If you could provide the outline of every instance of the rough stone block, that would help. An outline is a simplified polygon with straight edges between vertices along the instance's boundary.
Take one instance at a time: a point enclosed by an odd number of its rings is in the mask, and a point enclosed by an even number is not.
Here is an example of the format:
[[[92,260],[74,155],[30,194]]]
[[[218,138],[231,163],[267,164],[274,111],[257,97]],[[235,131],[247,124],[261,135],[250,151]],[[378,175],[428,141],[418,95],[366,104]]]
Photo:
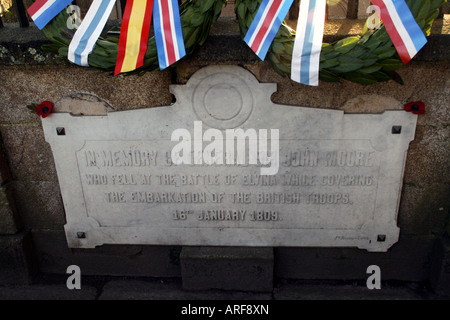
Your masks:
[[[346,284],[337,285],[335,284],[305,284],[289,283],[274,290],[274,300],[350,300],[354,301],[363,300],[420,300],[424,298],[421,295],[408,287],[389,287],[383,283],[381,286],[381,290],[370,290],[364,285],[359,286]]]
[[[381,280],[415,281],[419,282],[428,280],[428,273],[429,253],[433,245],[435,238],[430,236],[418,236],[412,237],[402,236],[398,242],[385,253],[375,252],[368,252],[353,248],[275,248],[275,275],[280,278],[308,280],[317,279],[340,280],[366,280],[368,276],[367,269],[369,265],[378,265],[381,270]]]
[[[450,158],[450,130],[444,126],[426,126],[418,125],[416,129],[415,139],[411,143],[406,162],[405,171],[405,183],[409,183],[419,185],[448,182],[450,167],[449,156]]]
[[[450,185],[442,183],[438,184],[437,183],[419,187],[409,184],[404,184],[402,194],[398,219],[399,226],[403,235],[421,235],[433,234],[440,235],[445,232],[446,221],[448,220],[450,205],[450,199],[448,196],[450,193]]]
[[[17,209],[20,214],[21,221],[24,227],[28,229],[61,229],[65,223],[65,217],[63,205],[60,193],[59,185],[57,182],[37,181],[14,181],[13,184],[15,202],[17,206]]]
[[[82,275],[136,276],[155,277],[180,277],[180,269],[179,256],[181,248],[172,246],[148,246],[126,245],[106,245],[98,247],[94,249],[68,249],[67,242],[63,230],[37,230],[33,232],[33,236],[39,268],[41,272],[58,274],[65,274],[66,270],[69,265],[79,265]]]
[[[10,181],[11,177],[9,168],[4,151],[1,134],[0,136],[0,185],[2,186]]]
[[[378,94],[363,94],[352,98],[345,102],[342,107],[345,113],[383,113],[386,109],[393,110],[402,110],[404,106],[401,102],[392,97],[385,96]]]
[[[185,290],[198,290],[217,289],[267,292],[273,290],[273,267],[274,263],[273,248],[258,248],[226,247],[183,247],[180,257],[183,287]]]
[[[450,238],[450,221],[448,221],[447,224],[446,232],[447,236],[449,236]]]
[[[186,300],[271,300],[271,293],[253,292],[229,291],[216,290],[198,291],[183,291],[180,279],[165,279],[163,280],[144,279],[140,280],[112,280],[108,282],[103,286],[99,300]]]
[[[30,234],[26,232],[24,232],[14,235],[0,236],[0,285],[22,285],[31,283],[33,277],[36,273],[37,270],[34,258],[32,244]]]
[[[106,100],[115,108],[119,110],[126,109],[133,109],[145,106],[152,106],[167,105],[173,101],[167,85],[171,83],[171,73],[170,68],[159,72],[148,72],[138,78],[121,75],[112,78],[109,73],[100,73],[93,68],[79,68],[71,66],[63,66],[55,67],[43,66],[34,68],[18,68],[2,66],[0,70],[0,79],[7,79],[0,88],[0,96],[2,103],[10,106],[0,117],[0,122],[7,123],[27,122],[40,123],[39,117],[29,112],[26,106],[33,103],[38,104],[45,100],[54,102],[70,92],[78,92],[93,93],[102,99]]]
[[[345,19],[347,14],[347,1],[332,1],[328,3],[327,9],[328,19]]]
[[[365,19],[371,14],[367,13],[368,9],[368,8],[371,4],[369,0],[359,0],[358,11],[358,19]],[[371,12],[370,10],[369,12]],[[372,11],[373,13],[373,10]]]
[[[57,181],[56,171],[53,159],[53,155],[50,147],[46,142],[41,128],[33,126],[5,126],[0,128],[3,139],[6,153],[7,153],[11,172],[14,180],[31,181]]]
[[[15,234],[19,229],[19,224],[17,212],[12,196],[12,190],[10,185],[0,187],[0,234]]]
[[[434,291],[438,294],[450,297],[450,240],[448,237],[437,239],[431,255],[430,272],[430,283]]]
[[[97,289],[94,287],[81,284],[81,290],[69,290],[66,286],[66,282],[58,285],[31,285],[8,287],[3,288],[0,292],[0,300],[36,300],[40,301],[45,300],[65,300],[63,301],[72,300],[95,300],[97,295]]]

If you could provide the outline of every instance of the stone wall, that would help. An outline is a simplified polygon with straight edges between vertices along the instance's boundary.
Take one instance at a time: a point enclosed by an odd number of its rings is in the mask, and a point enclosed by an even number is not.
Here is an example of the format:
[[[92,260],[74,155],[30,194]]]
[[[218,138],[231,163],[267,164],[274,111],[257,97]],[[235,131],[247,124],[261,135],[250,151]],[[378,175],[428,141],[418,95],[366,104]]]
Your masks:
[[[388,109],[402,109],[405,103],[421,100],[426,104],[426,113],[419,116],[415,140],[411,144],[408,154],[398,218],[401,239],[386,253],[372,253],[352,248],[274,248],[274,279],[328,279],[351,280],[366,279],[366,268],[374,263],[381,267],[383,280],[422,281],[448,279],[442,268],[448,245],[435,246],[437,241],[450,234],[449,225],[450,190],[449,139],[450,110],[448,101],[450,92],[448,49],[445,45],[449,35],[436,34],[431,36],[428,45],[414,60],[399,71],[406,84],[402,86],[394,82],[363,86],[345,81],[338,83],[321,82],[319,87],[308,87],[293,82],[275,73],[268,63],[259,61],[239,37],[236,23],[231,19],[222,19],[217,24],[207,42],[193,57],[185,58],[174,68],[141,76],[117,76],[91,69],[76,67],[60,59],[41,51],[39,46],[46,41],[34,31],[27,34],[14,32],[12,25],[0,30],[0,130],[2,146],[0,165],[2,176],[0,191],[0,283],[29,283],[37,272],[64,274],[68,265],[79,265],[84,274],[101,275],[168,277],[181,277],[180,246],[147,246],[107,245],[93,249],[68,249],[64,233],[65,215],[51,149],[45,141],[39,117],[26,107],[44,100],[56,101],[65,95],[75,92],[87,92],[106,100],[117,110],[144,108],[171,104],[174,98],[169,92],[169,83],[185,83],[194,72],[207,65],[216,64],[240,65],[252,72],[260,82],[276,82],[279,90],[271,97],[275,103],[344,110],[349,113],[378,113]]]

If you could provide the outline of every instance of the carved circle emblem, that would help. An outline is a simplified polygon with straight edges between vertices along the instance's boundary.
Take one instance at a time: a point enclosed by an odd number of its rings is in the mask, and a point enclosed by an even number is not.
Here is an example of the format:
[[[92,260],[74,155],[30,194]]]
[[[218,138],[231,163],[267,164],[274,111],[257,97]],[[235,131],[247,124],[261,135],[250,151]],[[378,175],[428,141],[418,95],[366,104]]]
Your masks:
[[[199,119],[210,127],[220,129],[236,128],[244,123],[249,117],[253,108],[253,96],[246,82],[235,75],[227,74],[221,74],[220,76],[213,74],[199,82],[194,92],[192,100],[194,110]]]

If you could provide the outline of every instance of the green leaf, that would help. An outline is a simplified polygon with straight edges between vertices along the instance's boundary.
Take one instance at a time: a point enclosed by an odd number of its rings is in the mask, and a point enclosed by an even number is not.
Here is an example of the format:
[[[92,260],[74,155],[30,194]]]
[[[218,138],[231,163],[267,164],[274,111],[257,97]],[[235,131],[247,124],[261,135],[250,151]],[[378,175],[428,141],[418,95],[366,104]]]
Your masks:
[[[282,72],[279,74],[285,74],[283,75],[290,74],[290,61],[282,61],[281,57],[280,57],[273,53],[269,51],[268,57],[269,61],[273,67],[277,69],[277,72]]]
[[[215,5],[214,12],[214,16],[219,16],[221,12],[223,7],[223,3],[222,1],[218,1]]]
[[[423,30],[426,24],[426,21],[424,20],[419,20],[417,21],[416,21],[418,25],[420,28],[421,29]]]
[[[104,49],[98,46],[96,46],[93,51],[90,55],[92,55],[92,54],[104,57],[108,57],[109,55],[109,53]]]
[[[68,55],[68,47],[61,47],[60,49],[59,47],[58,53],[60,56],[67,57]]]
[[[345,56],[355,58],[361,58],[367,51],[367,50],[364,46],[357,44],[354,48],[346,53]]]
[[[428,24],[426,26],[422,27],[422,30],[426,36],[429,36],[431,32],[431,29],[432,23],[439,15],[439,10],[435,10],[432,14],[432,15],[427,18]]]
[[[97,40],[96,44],[96,48],[99,47],[106,50],[107,51],[111,52],[118,51],[118,42],[112,42],[104,40]]]
[[[203,24],[204,20],[204,16],[200,14],[195,14],[190,21],[190,25],[194,27],[197,27]]]
[[[414,17],[417,17],[419,13],[422,2],[421,4],[421,1],[414,0],[416,1],[412,1],[412,4],[408,4],[410,10]]]
[[[333,47],[334,47],[334,50],[342,54],[344,54],[348,52],[356,46],[358,42],[359,38],[360,37],[349,37],[344,39],[343,39],[336,42]]]
[[[203,0],[202,3],[203,3],[202,10],[201,12],[204,13],[211,9],[211,8],[215,2],[217,0]]]
[[[279,70],[286,74],[290,74],[291,71],[290,66],[290,64],[288,67],[288,65],[284,63],[282,63],[278,64],[278,66]]]
[[[339,76],[327,70],[323,69],[319,69],[319,79],[326,82],[339,82],[340,80]]]
[[[371,38],[372,39],[377,42],[386,43],[384,42],[390,41],[390,39],[389,35],[386,30],[384,24],[381,28],[376,30],[373,34]]]
[[[181,22],[183,27],[189,25],[193,17],[195,12],[191,9],[193,8],[188,8],[190,9],[186,9],[184,13],[180,15]]]
[[[322,56],[324,60],[333,59],[341,55],[340,54],[340,53],[336,51],[332,51],[325,53],[321,53],[321,59],[322,61]]]
[[[333,68],[330,70],[338,73],[345,73],[357,70],[363,66],[364,64],[362,60],[357,58],[350,58],[343,56],[339,56],[338,59],[340,64],[337,66]]]
[[[378,41],[372,40],[373,41],[369,41],[365,43],[365,47],[370,51],[372,51],[379,47],[382,43]]]
[[[119,38],[115,37],[108,37],[104,40],[111,42],[116,43],[118,44],[119,42]]]
[[[418,1],[422,3],[422,4],[419,11],[417,16],[415,17],[416,19],[416,21],[420,21],[425,20],[428,15],[430,11],[430,2],[429,0],[425,0],[423,1]]]
[[[284,49],[284,53],[282,54],[287,54],[291,56],[292,56],[293,49],[294,45],[294,41],[290,41],[288,42],[282,42]]]
[[[339,63],[338,59],[333,59],[329,60],[325,60],[323,63],[321,60],[320,64],[320,68],[323,69],[328,69],[336,66],[340,64]]]
[[[274,53],[281,54],[283,54],[285,52],[285,48],[281,43],[274,41],[272,44],[271,49]]]
[[[390,75],[387,73],[382,71],[378,71],[371,74],[378,82],[383,82],[388,81],[392,79]]]
[[[372,52],[377,55],[379,60],[383,60],[391,57],[396,53],[396,49],[394,47],[390,46],[391,47],[384,47],[378,48]]]
[[[442,6],[445,2],[448,2],[445,0],[432,0],[431,5],[430,4],[431,9],[437,9]]]
[[[370,51],[366,51],[360,58],[364,60],[371,59],[379,60],[378,59],[378,55],[377,55]]]
[[[254,0],[250,0],[252,1],[248,1],[248,9],[250,13],[255,13],[256,9],[260,6],[258,6],[258,1]]]
[[[245,18],[246,9],[246,5],[245,2],[241,2],[238,7],[237,12],[239,18]]]
[[[365,58],[367,59],[363,59],[363,67],[368,67],[372,65],[378,61],[378,58]]]
[[[366,74],[370,74],[374,72],[378,71],[384,66],[377,64],[362,68],[359,70],[357,70],[361,73]]]
[[[94,54],[90,54],[88,57],[88,62],[90,66],[94,66],[101,69],[106,70],[113,70],[115,66],[115,60],[113,61],[112,62],[107,60],[100,56]]]
[[[439,15],[439,9],[434,9],[436,10],[431,11],[428,16],[427,15],[426,21],[431,24]]]
[[[380,61],[379,64],[383,66],[383,70],[386,71],[393,71],[398,69],[402,67],[403,65],[402,61],[398,59],[385,59],[387,60]]]
[[[367,31],[363,33],[359,41],[359,43],[364,44],[370,39],[374,32],[374,30],[367,30]]]
[[[343,62],[345,63],[340,63],[337,67],[331,68],[330,69],[335,72],[340,73],[346,73],[357,70],[363,66],[363,64],[362,62],[354,63],[349,63]]]
[[[324,43],[326,42],[322,43],[322,52],[329,50],[332,50],[333,48],[333,46],[329,43]]]
[[[200,33],[200,28],[197,28],[192,34],[188,40],[186,41],[185,42],[185,46],[186,48],[190,48],[194,47],[195,43],[197,42],[197,38]]]
[[[278,65],[281,64],[281,63],[278,57],[276,56],[278,55],[276,55],[271,52],[269,52],[269,56],[270,62],[271,60],[274,64]]]

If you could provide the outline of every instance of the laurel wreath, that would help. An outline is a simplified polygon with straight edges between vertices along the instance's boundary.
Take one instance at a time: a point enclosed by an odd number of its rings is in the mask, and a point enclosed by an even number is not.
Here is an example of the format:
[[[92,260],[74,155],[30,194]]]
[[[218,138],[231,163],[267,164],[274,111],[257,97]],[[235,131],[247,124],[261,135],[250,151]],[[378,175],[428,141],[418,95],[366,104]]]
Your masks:
[[[375,30],[366,30],[359,36],[348,37],[331,44],[323,43],[321,53],[319,75],[320,80],[330,82],[337,82],[343,79],[364,85],[393,80],[399,83],[403,84],[401,77],[395,71],[404,66],[384,26]],[[226,5],[227,0],[187,0],[180,5],[180,16],[187,56],[194,53],[197,48],[204,44],[210,32],[211,27],[218,18],[224,5]],[[295,31],[283,23],[270,47],[266,58],[277,73],[290,77],[292,54],[295,36]],[[53,19],[42,31],[50,43],[42,46],[43,50],[67,57],[68,47],[75,31],[67,29],[67,21],[70,15],[64,10]],[[93,51],[88,58],[88,63],[92,67],[107,71],[114,71],[117,58],[119,39],[115,37],[101,38],[97,41]],[[438,17],[439,9],[447,0],[405,0],[420,27],[426,36],[430,35],[431,26],[434,20]],[[239,22],[240,34],[243,39],[255,16],[261,0],[236,0],[234,9]],[[153,36],[149,40],[143,66],[129,73],[134,74],[159,69],[155,40]]]

